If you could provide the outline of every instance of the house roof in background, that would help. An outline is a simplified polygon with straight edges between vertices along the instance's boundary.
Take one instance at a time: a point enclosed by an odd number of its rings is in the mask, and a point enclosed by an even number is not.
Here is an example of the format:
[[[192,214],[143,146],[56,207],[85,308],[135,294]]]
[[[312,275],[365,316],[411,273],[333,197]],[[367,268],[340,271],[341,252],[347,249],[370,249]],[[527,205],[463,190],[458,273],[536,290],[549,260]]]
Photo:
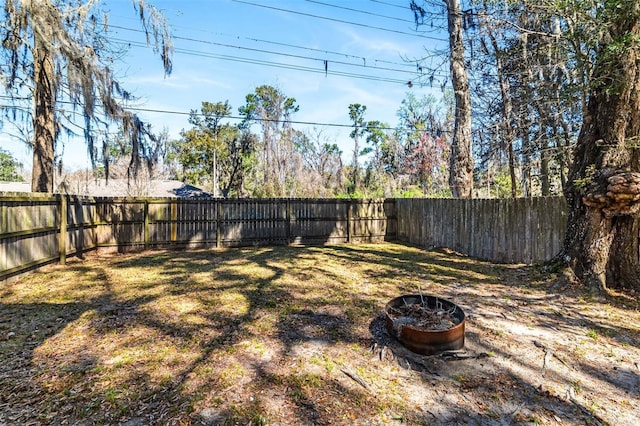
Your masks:
[[[90,179],[83,182],[74,182],[59,186],[57,191],[71,194],[98,197],[167,197],[192,198],[212,198],[210,194],[197,187],[175,180],[157,180],[139,181],[124,179],[115,179],[103,180]]]
[[[17,193],[26,192],[31,192],[31,182],[8,182],[0,181],[0,192],[19,192]]]
[[[206,192],[199,188],[176,180],[154,180],[142,182],[137,182],[133,180],[121,179],[109,179],[108,182],[103,179],[99,180],[89,179],[85,181],[67,182],[60,184],[56,190],[57,193],[97,197],[167,197],[190,198],[212,198],[211,194]],[[31,193],[31,184],[28,182],[0,182],[0,192],[14,192]]]

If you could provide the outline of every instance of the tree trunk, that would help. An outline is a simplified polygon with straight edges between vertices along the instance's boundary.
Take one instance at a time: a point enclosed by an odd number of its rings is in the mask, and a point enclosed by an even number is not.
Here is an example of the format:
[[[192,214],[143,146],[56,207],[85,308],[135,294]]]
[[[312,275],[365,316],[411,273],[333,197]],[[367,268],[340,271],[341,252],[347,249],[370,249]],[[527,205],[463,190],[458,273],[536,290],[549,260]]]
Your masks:
[[[560,121],[563,131],[563,143],[561,147],[559,147],[560,156],[561,160],[560,165],[561,179],[563,191],[568,186],[567,178],[565,173],[565,169],[570,170],[572,166],[571,150],[570,148],[571,142],[570,131],[568,123],[563,118]]]
[[[46,41],[42,40],[36,35],[34,39],[34,72],[35,84],[33,97],[35,110],[33,121],[34,134],[33,149],[32,192],[41,192],[52,193],[54,189],[54,166],[55,144],[56,137],[55,132],[55,101],[56,93],[54,68],[51,51]]]
[[[355,135],[354,140],[353,163],[352,177],[353,187],[353,193],[357,192],[359,184],[359,144],[358,135]],[[356,130],[357,132],[357,127]]]
[[[523,154],[522,161],[522,183],[523,197],[527,198],[532,197],[531,188],[531,164],[530,145],[531,145],[529,137],[529,125],[525,126],[522,124],[520,126],[523,130],[521,131],[522,147]],[[528,120],[522,120],[521,124],[522,123],[528,122]]]
[[[593,85],[569,176],[569,181],[565,193],[569,209],[568,224],[563,253],[578,278],[594,293],[604,293],[608,287],[637,288],[640,274],[640,260],[638,256],[638,212],[640,208],[640,153],[638,148],[640,139],[640,73],[637,65],[640,61],[640,3],[628,1],[620,10],[610,10],[610,22],[608,26],[610,41],[601,43],[592,80]]]
[[[540,148],[540,166],[541,186],[542,196],[546,197],[550,195],[550,157],[548,141],[545,136],[542,136],[542,144]]]
[[[497,41],[490,27],[488,33],[493,49],[496,61],[496,70],[499,84],[501,91],[501,96],[502,128],[502,137],[508,153],[508,160],[511,188],[511,197],[516,199],[517,193],[517,189],[515,173],[515,162],[513,144],[515,138],[512,123],[512,113],[513,109],[509,82],[504,74],[502,59],[502,54],[499,49]]]
[[[217,150],[214,150],[213,155],[212,186],[213,197],[217,198],[218,196],[219,198],[219,179],[218,175],[217,154]]]
[[[515,171],[515,159],[513,147],[513,142],[507,142],[509,167],[510,178],[511,192],[511,197],[516,199],[517,195],[517,187]]]
[[[638,268],[638,259],[640,255],[640,217],[635,217],[623,216],[618,218],[616,225],[616,236],[624,238],[615,238],[612,243],[611,254],[607,267],[607,283],[610,288],[625,288],[640,291],[640,274]]]
[[[539,142],[540,163],[539,174],[540,172],[541,190],[542,196],[549,196],[550,192],[550,172],[549,137],[547,133],[550,121],[551,121],[550,116],[554,114],[550,110],[550,105],[544,103],[539,101],[534,101],[539,123],[539,127],[537,133],[537,139]]]
[[[454,198],[471,198],[473,189],[473,161],[471,149],[471,100],[468,79],[464,61],[463,26],[463,16],[461,12],[459,0],[444,0],[447,6],[448,24],[450,51],[450,66],[455,99],[455,113],[454,132],[451,147],[449,183]]]

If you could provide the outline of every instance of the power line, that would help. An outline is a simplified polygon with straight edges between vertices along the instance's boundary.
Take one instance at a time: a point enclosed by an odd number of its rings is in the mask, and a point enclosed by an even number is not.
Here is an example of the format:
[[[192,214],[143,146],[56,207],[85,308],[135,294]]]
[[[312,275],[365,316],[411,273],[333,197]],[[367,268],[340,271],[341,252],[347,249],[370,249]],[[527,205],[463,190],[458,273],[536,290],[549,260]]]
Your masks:
[[[353,124],[326,123],[291,120],[279,120],[264,118],[256,118],[251,119],[250,121],[269,122],[285,122],[293,124],[316,126],[320,126],[346,128],[352,128]],[[167,110],[147,108],[137,107],[124,107],[123,109],[131,111],[176,115],[183,116],[191,116],[193,112],[188,112],[172,110]],[[228,115],[223,118],[234,120],[246,120],[246,117]],[[380,130],[397,130],[400,128],[394,127],[386,127],[381,126],[377,127],[371,127]],[[74,105],[73,101],[59,101],[60,104]],[[0,99],[11,99],[11,97],[0,95]],[[195,114],[199,116],[204,116],[204,114],[196,112]],[[19,107],[15,107],[5,106],[8,108],[21,108]],[[32,99],[30,98],[19,98],[23,100]],[[60,110],[64,112],[65,110]]]
[[[379,59],[374,59],[372,60],[365,57],[349,54],[321,49],[295,45],[286,43],[272,41],[255,38],[241,37],[247,40],[263,43],[270,44],[278,45],[298,49],[322,53],[356,59],[363,61],[363,63],[384,63],[394,65],[410,67],[414,67],[415,64],[404,63],[385,60]],[[242,38],[238,37],[224,34],[218,34],[221,35],[236,38]]]
[[[415,71],[384,67],[373,65],[367,65],[366,58],[360,57],[364,62],[356,63],[319,58],[275,51],[215,42],[187,37],[173,36],[174,39],[210,45],[282,56],[319,62],[321,66],[320,68],[306,67],[269,61],[204,52],[192,49],[178,48],[173,49],[179,53],[224,60],[297,70],[328,75],[336,75],[376,81],[404,84],[408,84],[408,80],[382,77],[338,71],[329,70],[329,64],[334,64],[400,73],[409,74],[416,77],[412,80],[428,77],[449,78],[446,74],[436,72],[425,74],[418,62],[410,64],[401,64],[408,67],[415,67]],[[111,37],[110,40],[138,47],[147,47],[139,42]],[[143,34],[144,31],[127,27],[113,25],[110,27]],[[331,53],[341,55],[335,51]]]
[[[440,38],[428,36],[418,33],[412,33],[386,28],[369,25],[360,23],[333,18],[287,9],[271,6],[254,3],[242,0],[231,0],[235,2],[268,9],[310,17],[341,23],[358,26],[371,29],[399,34],[406,35],[443,42],[447,42],[449,40]]]
[[[290,120],[281,120],[255,117],[251,119],[251,121],[279,123],[284,123],[304,125],[330,127],[345,128],[353,128],[353,124],[324,123]],[[514,153],[518,154],[523,153],[527,150],[532,153],[539,153],[547,151],[552,152],[569,147],[575,147],[575,142],[566,147],[551,146],[535,149],[534,147],[514,149]],[[177,115],[185,115],[192,116],[192,112],[187,113],[182,111],[161,110],[135,107],[126,107],[125,109],[132,111],[170,114]],[[424,131],[419,129],[404,127],[373,126],[368,129],[411,132],[416,131]],[[245,121],[246,117],[229,115],[224,117],[225,119]],[[204,116],[204,114],[195,112],[195,115],[200,116]]]
[[[346,58],[356,59],[365,63],[382,63],[406,67],[415,67],[415,62],[398,62],[380,59],[371,59],[363,56],[317,48],[315,48],[270,40],[252,37],[246,37],[237,35],[214,32],[202,29],[196,29],[189,27],[171,25],[172,28],[179,28],[198,31],[207,34],[227,37],[238,40],[246,40],[259,43],[270,44],[278,46],[287,47],[302,50],[311,51],[326,54],[340,56]],[[137,29],[110,24],[108,28],[116,28],[136,32],[143,32]],[[191,40],[191,38],[177,36],[173,35],[172,38],[179,39]],[[193,39],[194,41],[204,43],[209,43],[207,40]]]
[[[328,127],[347,128],[354,128],[353,124],[326,123],[291,120],[282,120],[265,118],[253,117],[249,121],[284,123],[303,125]],[[152,109],[136,107],[126,107],[125,109],[132,111],[158,113],[188,116],[190,116],[194,113],[190,112]],[[411,128],[393,127],[381,126],[373,126],[367,128],[379,130],[402,131],[413,131],[418,130]],[[242,121],[247,119],[246,117],[229,115],[224,117],[224,118],[232,120],[238,120]],[[204,114],[196,112],[195,115],[200,116],[204,116]]]
[[[383,4],[389,6],[395,7],[397,8],[401,8],[406,10],[407,8],[406,6],[396,5],[398,4],[393,4],[388,2],[377,0],[368,0],[375,3]]]
[[[290,120],[280,120],[264,118],[253,118],[249,121],[272,122],[283,122],[302,125],[324,126],[329,127],[350,128],[354,126],[350,124],[327,123],[313,122]],[[185,115],[189,116],[193,113],[189,112],[189,113],[181,111],[161,110],[133,107],[127,107],[128,110],[141,112],[162,113],[177,115]],[[234,120],[245,120],[247,117],[229,115],[223,118]],[[377,129],[384,130],[396,130],[395,128],[383,127],[377,127]],[[205,114],[199,113],[195,115],[202,116]]]
[[[412,24],[416,24],[413,21],[402,18],[393,17],[362,10],[350,8],[323,2],[315,0],[305,0],[305,1],[321,5],[335,8],[354,12],[382,18],[404,22]],[[408,10],[408,8],[404,8]]]
[[[400,69],[376,66],[377,65],[366,65],[366,58],[361,58],[363,63],[356,63],[334,60],[330,61],[326,59],[281,52],[228,44],[204,40],[192,38],[176,36],[173,36],[174,39],[223,47],[262,53],[283,56],[292,58],[310,60],[328,64],[329,63],[371,69],[375,69],[400,73],[405,73],[414,75],[415,71],[404,70]],[[122,29],[134,32],[144,33],[145,31],[114,25],[111,27],[115,28]],[[112,40],[120,42],[128,43],[129,41],[111,38]],[[412,67],[416,67],[416,64],[404,64]]]
[[[371,75],[332,70],[306,66],[289,64],[243,57],[237,56],[215,54],[187,49],[179,48],[175,48],[174,52],[195,56],[229,61],[234,62],[266,66],[278,68],[309,72],[319,74],[332,75],[366,80],[375,81],[398,84],[408,84],[409,80],[386,77],[382,77]],[[113,38],[111,40],[132,46],[146,48],[144,43]]]
[[[280,123],[285,122],[291,124],[344,128],[353,128],[353,124],[326,123],[291,120],[280,120],[255,117],[249,121],[268,122],[276,122]],[[140,112],[145,112],[186,116],[192,116],[194,112],[189,112],[169,110],[165,110],[137,107],[124,107],[125,110]],[[527,152],[533,153],[550,152],[554,152],[560,149],[573,148],[576,143],[572,143],[567,146],[557,147],[559,146],[550,146],[543,148],[537,148],[532,147],[515,149],[513,153],[521,154]],[[401,127],[372,126],[370,129],[397,131],[404,131],[408,132],[418,130],[413,128]],[[246,117],[228,115],[223,118],[231,120],[246,120]],[[70,101],[60,101],[60,103],[73,105],[74,103]],[[69,122],[81,130],[85,128],[72,122]],[[0,99],[9,99],[12,97],[0,95]],[[20,107],[0,106],[3,108],[15,108],[20,109]],[[75,111],[58,110],[62,112],[70,112],[76,115]],[[201,113],[195,112],[196,116],[205,116]],[[22,99],[30,99],[28,98],[19,98]]]

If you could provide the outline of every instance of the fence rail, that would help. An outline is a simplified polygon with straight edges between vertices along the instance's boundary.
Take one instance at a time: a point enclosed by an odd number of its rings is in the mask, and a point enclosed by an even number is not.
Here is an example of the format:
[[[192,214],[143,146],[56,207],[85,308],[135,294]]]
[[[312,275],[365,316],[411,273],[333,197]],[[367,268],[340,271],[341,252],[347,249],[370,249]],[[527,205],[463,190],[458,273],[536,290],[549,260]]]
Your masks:
[[[104,247],[111,247],[121,251],[137,249],[186,247],[191,248],[257,245],[354,243],[394,240],[396,236],[396,223],[395,200],[283,199],[195,200],[191,199],[103,198],[51,195],[0,194],[0,280],[34,269],[44,264],[55,262],[65,263],[67,257]]]

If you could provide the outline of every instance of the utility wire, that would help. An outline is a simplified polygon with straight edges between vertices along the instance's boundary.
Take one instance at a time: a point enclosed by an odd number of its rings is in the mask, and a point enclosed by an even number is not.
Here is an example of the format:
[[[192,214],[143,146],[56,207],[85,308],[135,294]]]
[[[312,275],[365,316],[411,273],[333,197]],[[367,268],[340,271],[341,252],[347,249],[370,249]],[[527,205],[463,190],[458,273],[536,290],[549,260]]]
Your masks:
[[[284,122],[292,124],[319,126],[345,128],[352,128],[353,124],[326,123],[290,120],[282,120],[254,117],[248,121],[271,122]],[[141,112],[162,113],[177,115],[185,115],[189,116],[193,113],[189,112],[189,113],[180,111],[160,110],[143,108],[133,107],[127,107],[128,110]],[[229,115],[223,118],[234,120],[246,120],[246,117]],[[379,126],[381,127],[371,127],[380,130],[397,130],[397,128]],[[200,112],[195,114],[199,116],[204,116]]]
[[[333,18],[321,16],[313,14],[301,12],[293,10],[260,4],[250,2],[241,0],[231,0],[235,2],[268,9],[310,17],[351,25],[382,31],[411,36],[443,42],[449,41],[446,39],[428,36],[418,33],[412,33],[386,28],[369,25],[360,23]]]
[[[173,39],[229,48],[269,54],[283,56],[292,58],[316,61],[323,63],[327,63],[372,69],[415,75],[417,66],[416,64],[404,64],[415,69],[413,71],[366,64],[366,58],[359,58],[364,60],[362,63],[357,63],[319,58],[275,51],[228,44],[204,40],[186,37],[172,36]],[[115,25],[111,25],[114,28],[140,33],[144,33],[144,31]],[[112,38],[110,39],[122,43],[138,43],[125,40]],[[437,75],[440,77],[446,77],[443,75]],[[207,54],[205,51],[201,53]]]
[[[415,84],[415,80],[431,77],[430,84],[432,84],[433,77],[448,79],[448,75],[427,69],[432,72],[423,71],[423,67],[419,65],[419,62],[398,64],[414,68],[412,71],[366,64],[366,57],[355,57],[363,60],[363,63],[355,63],[294,54],[222,43],[186,37],[173,36],[174,39],[210,45],[269,54],[307,60],[316,61],[324,65],[319,68],[305,67],[269,61],[263,61],[252,58],[237,57],[182,48],[174,48],[175,52],[191,55],[261,65],[291,69],[299,69],[304,71],[329,75],[338,75],[369,80],[384,81],[393,83],[408,84],[410,81],[361,74],[342,72],[328,69],[330,64],[335,64],[408,74],[415,76],[410,83]],[[139,42],[130,40],[110,37],[112,41],[138,47],[147,47]],[[142,30],[115,25],[110,27],[143,34]],[[424,87],[426,83],[417,83]],[[338,55],[343,55],[336,52],[331,53]],[[373,60],[377,62],[393,62]]]
[[[291,120],[280,120],[254,117],[249,121],[270,122],[285,122],[293,124],[317,126],[335,127],[344,128],[353,128],[352,124],[327,123]],[[124,107],[125,110],[140,112],[156,113],[183,116],[190,116],[194,114],[194,112],[188,112],[172,110],[166,110],[136,107]],[[234,120],[246,120],[246,117],[228,115],[223,118]],[[388,127],[381,126],[377,127],[371,127],[380,130],[397,130],[400,128],[394,127]],[[61,104],[75,105],[72,101],[58,101]],[[0,95],[0,99],[13,99],[9,96]],[[19,108],[21,107],[6,106],[2,106],[8,108]],[[201,116],[205,115],[201,113],[195,112],[196,115]],[[25,100],[31,98],[19,98]],[[70,112],[72,111],[60,110],[63,111]],[[74,115],[77,112],[73,111]]]
[[[249,121],[268,122],[284,122],[292,124],[342,128],[353,128],[353,124],[326,123],[291,120],[280,120],[254,117]],[[574,142],[566,146],[551,146],[536,149],[535,147],[531,146],[527,148],[518,148],[514,149],[514,153],[519,154],[528,153],[537,154],[543,152],[555,152],[559,150],[576,147]],[[189,112],[169,110],[164,110],[136,107],[125,107],[124,109],[131,111],[157,113],[184,116],[192,116],[194,112]],[[396,127],[377,126],[373,127],[368,127],[371,129],[410,132],[416,131],[418,129],[406,127]],[[246,117],[229,115],[224,117],[225,119],[245,121]],[[74,104],[70,101],[60,101],[61,104]],[[20,109],[20,107],[0,106],[4,108]],[[0,95],[0,99],[11,99],[11,97]],[[84,128],[70,121],[71,124],[80,129]],[[62,109],[61,112],[67,112],[77,114],[77,111],[67,111]],[[196,116],[205,116],[201,113],[195,112]],[[24,100],[29,98],[20,98]]]
[[[404,22],[414,25],[416,22],[407,19],[394,17],[375,13],[367,11],[341,6],[314,0],[304,0],[308,2],[335,8],[354,12],[382,18]],[[409,10],[409,7],[404,9]]]
[[[183,29],[194,31],[202,32],[209,35],[215,35],[240,40],[246,40],[254,42],[274,45],[309,51],[355,59],[364,63],[382,63],[399,66],[416,68],[415,61],[398,62],[379,59],[371,59],[363,56],[310,47],[252,37],[247,37],[229,34],[214,32],[202,29],[196,29],[189,27],[171,25],[172,28]],[[116,28],[136,32],[141,32],[141,30],[127,27],[109,24],[109,28]],[[191,40],[191,38],[183,37],[172,35],[172,39],[180,39]],[[210,43],[207,40],[193,39],[194,41],[204,43]],[[4,66],[0,64],[0,67]]]
[[[319,74],[331,75],[375,81],[398,84],[408,84],[408,80],[370,75],[339,71],[321,69],[314,67],[303,66],[256,59],[229,55],[214,54],[186,49],[180,48],[175,48],[174,51],[178,53],[201,57],[224,60],[234,62],[252,64],[292,70],[309,72]],[[113,38],[110,40],[136,47],[147,48],[145,43]]]
[[[415,67],[415,63],[401,62],[397,62],[379,59],[370,59],[366,57],[344,53],[309,47],[290,44],[254,38],[242,37],[243,38],[247,40],[261,43],[270,44],[293,48],[303,50],[310,51],[349,58],[357,59],[364,64],[371,63],[383,63],[393,65],[409,67]],[[221,35],[231,37],[238,39],[241,37],[234,36],[223,34],[218,34]]]
[[[406,6],[396,5],[398,4],[393,4],[388,2],[377,0],[368,0],[375,3],[376,3],[394,7],[399,8],[406,10],[407,8]]]
[[[371,59],[361,56],[332,51],[327,50],[296,45],[285,43],[266,40],[256,38],[242,37],[244,39],[261,43],[277,45],[281,46],[310,51],[339,56],[356,59],[361,61],[364,63],[384,63],[394,65],[410,67],[415,67],[415,63],[397,62],[379,59]],[[221,35],[239,39],[240,37],[223,34],[218,34]]]

